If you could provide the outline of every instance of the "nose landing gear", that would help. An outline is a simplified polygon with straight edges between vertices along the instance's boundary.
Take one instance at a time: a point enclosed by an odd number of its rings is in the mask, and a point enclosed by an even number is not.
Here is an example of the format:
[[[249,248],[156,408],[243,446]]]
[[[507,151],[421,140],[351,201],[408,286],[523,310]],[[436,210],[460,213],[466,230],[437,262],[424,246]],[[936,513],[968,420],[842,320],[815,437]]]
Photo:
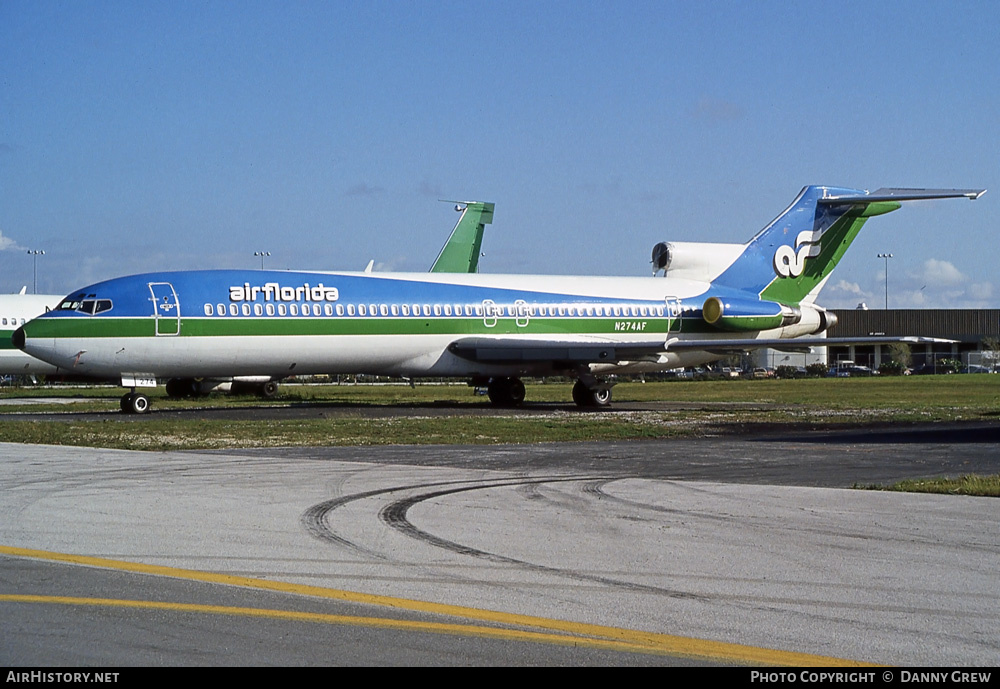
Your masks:
[[[145,395],[134,390],[123,395],[120,401],[120,407],[122,412],[128,414],[145,414],[149,412],[150,408],[150,399]]]

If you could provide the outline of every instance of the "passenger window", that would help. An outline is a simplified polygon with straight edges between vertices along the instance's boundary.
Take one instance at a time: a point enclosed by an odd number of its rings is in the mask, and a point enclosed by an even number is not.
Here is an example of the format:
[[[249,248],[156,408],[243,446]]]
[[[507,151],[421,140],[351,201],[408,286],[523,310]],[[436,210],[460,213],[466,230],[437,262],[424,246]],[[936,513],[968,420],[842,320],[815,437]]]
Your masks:
[[[275,308],[273,304],[272,303],[268,303],[265,307],[265,311],[268,316],[273,316],[275,313]]]
[[[278,315],[281,316],[285,316],[287,313],[287,308],[286,304],[282,303],[281,302],[278,306]]]
[[[337,304],[336,309],[336,315],[341,316],[345,315],[344,314],[344,306],[341,304]]]
[[[409,306],[405,304],[401,306],[402,310],[402,315],[405,316],[409,316],[410,314]]]
[[[230,315],[234,316],[238,316],[239,314],[239,310],[238,305],[234,303],[235,304],[230,304],[230,309],[229,307]]]
[[[259,316],[263,315],[263,305],[259,303],[255,303],[253,308],[255,316]]]
[[[226,310],[224,305],[220,303],[216,305],[216,315],[220,316],[224,316],[226,314]]]
[[[213,315],[213,308],[211,304],[207,303],[204,306],[204,312],[207,317]],[[6,325],[6,319],[3,319],[3,324]]]

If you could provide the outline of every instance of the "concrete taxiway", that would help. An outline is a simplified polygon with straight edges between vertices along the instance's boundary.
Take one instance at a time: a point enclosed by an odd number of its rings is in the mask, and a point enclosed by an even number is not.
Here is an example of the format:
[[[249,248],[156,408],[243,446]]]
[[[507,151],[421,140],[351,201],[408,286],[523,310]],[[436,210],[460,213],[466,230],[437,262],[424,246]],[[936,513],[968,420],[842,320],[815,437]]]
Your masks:
[[[0,611],[22,631],[0,644],[0,662],[34,664],[168,664],[327,663],[489,664],[694,662],[791,664],[853,662],[908,665],[989,665],[999,654],[1000,499],[847,490],[851,483],[998,469],[1000,444],[989,429],[985,433],[836,436],[807,433],[790,440],[721,438],[658,442],[551,444],[525,446],[317,448],[218,452],[131,452],[62,447],[0,445]],[[306,610],[335,617],[398,617],[418,627],[393,627],[286,619],[273,629],[249,613],[211,612],[210,608]],[[574,641],[436,631],[418,625],[443,622],[601,641],[570,653]],[[101,619],[116,629],[127,616],[131,633],[100,636]],[[72,625],[56,625],[52,605],[70,608]],[[207,609],[143,607],[139,603],[202,605]],[[331,629],[350,629],[351,638],[330,643]],[[285,632],[302,643],[267,643]],[[67,565],[58,554],[80,555]],[[328,625],[311,636],[308,625]],[[94,597],[108,602],[95,613]]]

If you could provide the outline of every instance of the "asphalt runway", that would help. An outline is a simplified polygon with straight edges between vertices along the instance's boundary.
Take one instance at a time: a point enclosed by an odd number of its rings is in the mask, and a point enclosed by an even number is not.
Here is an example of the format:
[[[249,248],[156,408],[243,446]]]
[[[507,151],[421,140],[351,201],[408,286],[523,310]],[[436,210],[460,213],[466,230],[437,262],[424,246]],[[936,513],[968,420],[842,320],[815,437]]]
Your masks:
[[[995,424],[643,442],[475,446],[307,448],[220,452],[138,452],[0,444],[0,613],[4,620],[0,659],[6,665],[142,665],[349,664],[474,665],[792,664],[993,665],[1000,654],[1000,500],[849,490],[850,485],[943,474],[1000,472],[1000,449]]]

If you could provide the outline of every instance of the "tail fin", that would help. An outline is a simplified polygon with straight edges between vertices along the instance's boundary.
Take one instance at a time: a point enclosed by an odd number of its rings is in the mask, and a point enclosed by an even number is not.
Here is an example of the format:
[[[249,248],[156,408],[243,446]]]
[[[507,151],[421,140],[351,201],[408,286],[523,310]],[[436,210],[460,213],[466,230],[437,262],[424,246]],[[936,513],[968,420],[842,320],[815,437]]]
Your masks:
[[[456,209],[463,212],[448,240],[441,250],[430,271],[440,273],[477,273],[482,241],[486,225],[492,222],[495,204],[483,202],[465,202],[457,204]]]
[[[883,188],[871,193],[852,189],[807,185],[787,209],[746,244],[743,253],[714,282],[718,284],[757,293],[764,299],[788,305],[812,302],[868,218],[898,209],[903,201],[962,197],[976,199],[986,190],[906,189]]]

